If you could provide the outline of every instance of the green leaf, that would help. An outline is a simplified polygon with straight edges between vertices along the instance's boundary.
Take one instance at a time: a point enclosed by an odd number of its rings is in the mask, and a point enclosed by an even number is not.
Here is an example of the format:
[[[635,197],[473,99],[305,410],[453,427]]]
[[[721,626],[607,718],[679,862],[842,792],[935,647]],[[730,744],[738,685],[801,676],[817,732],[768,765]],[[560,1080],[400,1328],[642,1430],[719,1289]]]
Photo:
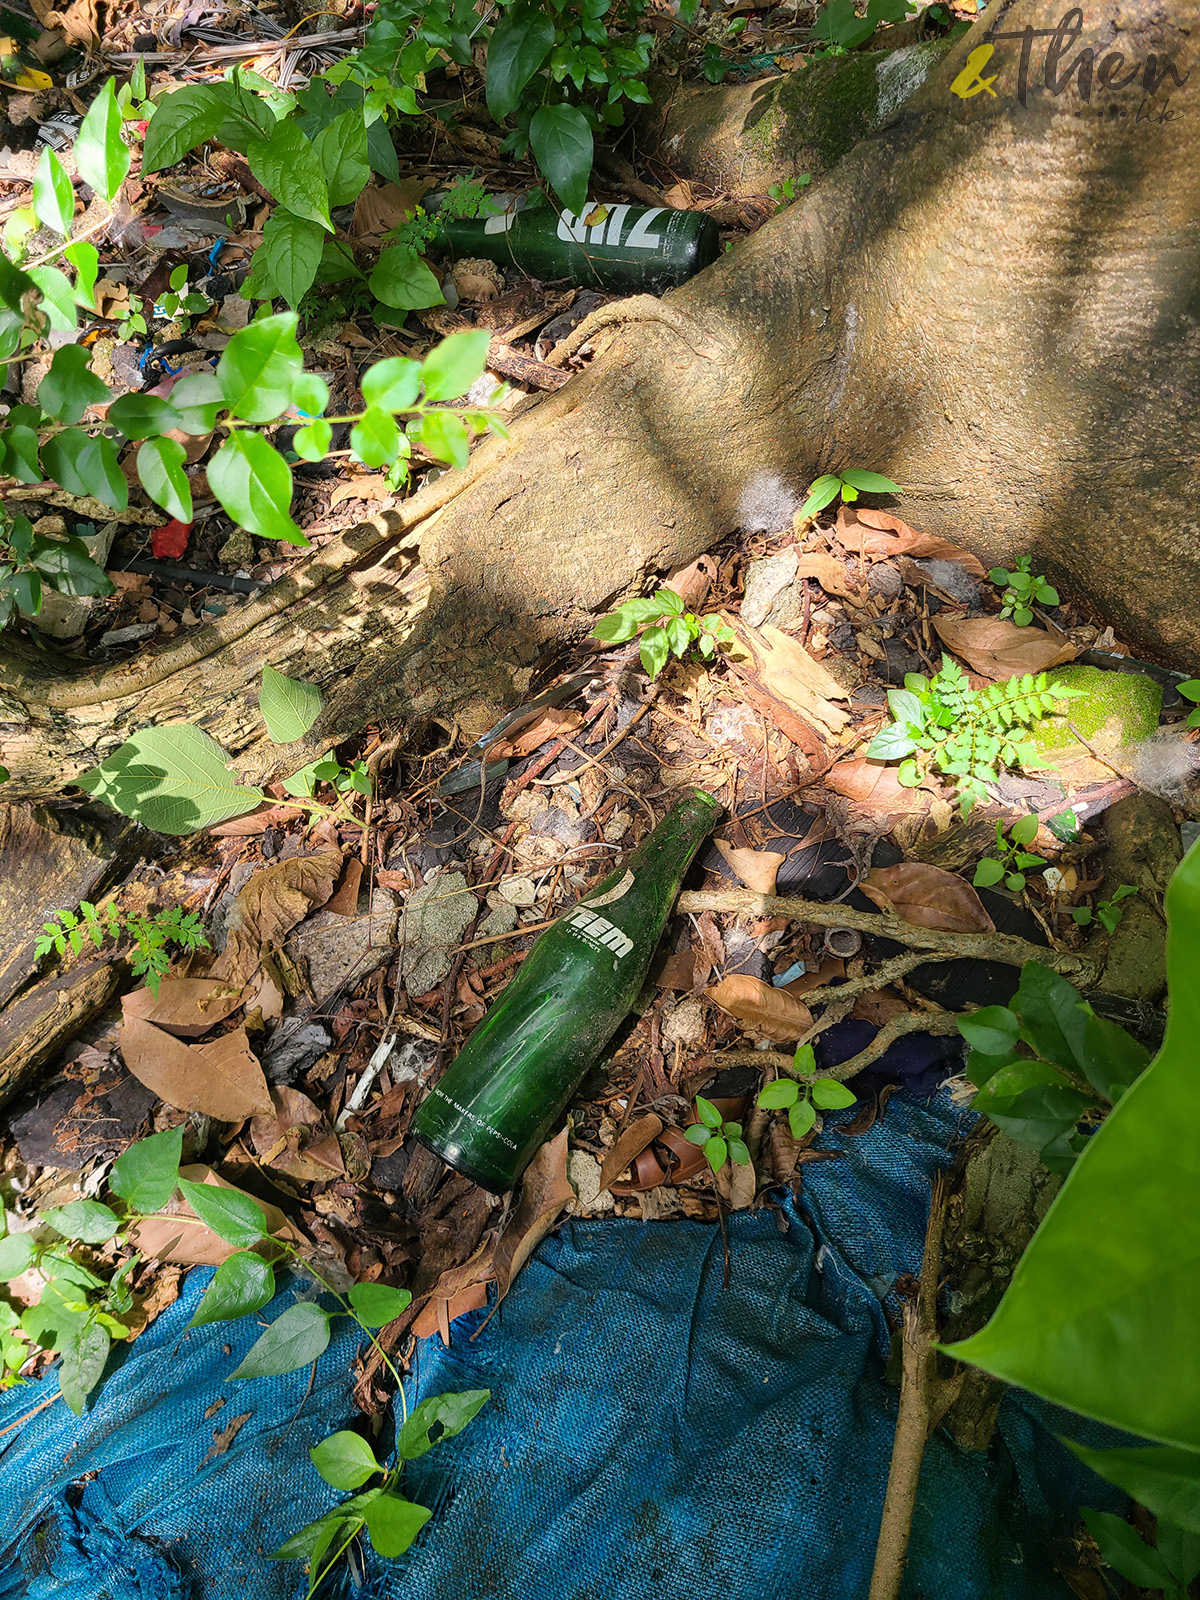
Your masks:
[[[260,710],[272,741],[281,744],[290,743],[300,738],[312,727],[321,711],[323,699],[320,689],[315,685],[283,675],[269,664],[263,670],[259,701]]]
[[[44,146],[34,174],[33,185],[33,206],[39,221],[63,236],[69,235],[74,215],[74,196],[72,184],[56,154],[49,146]]]
[[[428,1398],[417,1405],[396,1436],[396,1455],[402,1461],[414,1460],[425,1454],[433,1445],[460,1433],[481,1409],[490,1397],[490,1390],[482,1389],[441,1394]]]
[[[326,235],[319,223],[281,206],[274,211],[265,224],[262,244],[256,255],[256,266],[260,257],[279,293],[294,311],[315,281],[321,263]]]
[[[856,1102],[857,1096],[842,1083],[831,1079],[818,1079],[812,1086],[812,1097],[814,1105],[822,1109],[838,1109],[850,1106]]]
[[[1200,1452],[1173,1447],[1142,1447],[1095,1450],[1064,1439],[1068,1447],[1088,1466],[1105,1480],[1114,1484],[1160,1519],[1195,1534],[1200,1534]]]
[[[93,495],[119,511],[128,506],[128,483],[121,471],[113,441],[105,436],[90,436],[79,429],[69,429],[47,439],[41,449],[43,471],[69,493],[82,496]]]
[[[95,310],[94,287],[98,273],[99,257],[98,250],[90,241],[80,240],[71,244],[64,252],[64,258],[76,267],[76,280],[73,293],[76,302],[90,310]]]
[[[467,430],[460,416],[448,410],[438,409],[425,414],[416,425],[410,425],[410,436],[417,439],[434,457],[457,467],[464,467],[467,463],[469,451]]]
[[[258,1256],[248,1251],[237,1251],[219,1265],[188,1326],[194,1327],[225,1320],[232,1320],[260,1309],[272,1299],[275,1291],[274,1269]]]
[[[881,728],[871,742],[866,752],[867,759],[884,762],[909,757],[917,748],[915,741],[908,733],[906,728],[897,723],[890,723]]]
[[[1187,699],[1194,702],[1200,701],[1200,679],[1191,679],[1176,685],[1178,692]]]
[[[225,112],[220,100],[207,86],[191,86],[173,92],[158,102],[146,134],[143,150],[143,173],[150,174],[176,164],[191,150],[215,136],[224,118]]]
[[[701,1121],[711,1129],[720,1129],[722,1122],[722,1117],[720,1112],[711,1101],[703,1096],[696,1095],[696,1111]]]
[[[55,352],[49,369],[37,388],[37,402],[47,415],[69,425],[77,423],[89,406],[109,402],[112,393],[97,375],[89,369],[89,351],[80,345],[64,345]]]
[[[789,1127],[793,1137],[798,1140],[803,1138],[812,1130],[816,1120],[816,1108],[809,1099],[798,1101],[790,1107],[788,1113]]]
[[[106,421],[116,427],[130,440],[139,440],[162,434],[181,427],[182,418],[174,404],[150,394],[129,393],[114,400],[107,412]],[[77,418],[66,418],[71,422]]]
[[[293,447],[300,458],[309,461],[318,461],[324,459],[332,442],[332,425],[323,418],[318,418],[311,423],[297,429],[293,437]]]
[[[178,441],[164,437],[151,437],[144,441],[137,452],[136,467],[139,480],[152,501],[161,507],[172,517],[184,523],[191,523],[193,516],[191,487],[185,471],[186,451]]]
[[[73,286],[63,273],[56,267],[45,265],[30,268],[29,275],[42,294],[41,309],[46,315],[52,331],[74,331],[77,321]]]
[[[297,411],[311,418],[319,418],[329,404],[330,394],[328,385],[320,375],[315,373],[304,372],[297,380],[293,387],[292,402]]]
[[[24,570],[13,573],[7,580],[7,588],[12,599],[23,613],[34,617],[40,612],[42,604],[42,583],[40,575],[35,571]]]
[[[1083,1040],[1087,1014],[1079,993],[1055,971],[1037,962],[1029,962],[1022,968],[1020,987],[1009,1005],[1021,1022],[1020,1036],[1042,1059],[1070,1071],[1078,1071],[1083,1069]]]
[[[370,1447],[360,1435],[345,1429],[330,1435],[309,1451],[310,1458],[321,1477],[333,1487],[344,1491],[358,1488],[371,1476],[383,1470]]]
[[[22,310],[22,298],[35,284],[35,279],[17,268],[7,256],[0,250],[0,302],[10,311],[20,314]]]
[[[362,108],[351,108],[327,125],[313,142],[313,148],[326,181],[330,206],[336,207],[353,203],[371,180],[367,146],[367,133]]]
[[[1030,814],[1018,820],[1010,829],[1009,836],[1014,844],[1026,845],[1032,843],[1038,831],[1039,820],[1036,815]]]
[[[75,780],[76,785],[120,812],[163,834],[186,835],[254,809],[264,797],[261,789],[240,785],[229,770],[224,752],[202,730],[183,723],[142,729],[103,762]]]
[[[694,1145],[701,1146],[705,1145],[713,1135],[713,1130],[698,1122],[690,1125],[685,1130],[685,1138]]]
[[[1171,1573],[1157,1552],[1147,1545],[1129,1524],[1114,1514],[1082,1508],[1081,1515],[1105,1562],[1135,1585],[1158,1590],[1171,1586]]]
[[[307,539],[289,515],[293,489],[290,467],[280,454],[258,433],[238,429],[220,448],[208,464],[207,474],[209,485],[223,506],[235,520],[252,533],[296,544],[307,544]]]
[[[862,492],[898,494],[902,492],[899,485],[881,474],[858,469],[851,469],[841,473],[841,479]]]
[[[130,167],[131,155],[122,138],[122,117],[115,97],[113,80],[109,79],[93,101],[82,123],[73,151],[74,158],[79,175],[108,203],[114,199]]]
[[[1015,1049],[1019,1035],[1019,1022],[1014,1013],[1004,1006],[992,1005],[959,1017],[959,1031],[972,1047],[986,1055],[1009,1057]]]
[[[319,1357],[328,1345],[330,1334],[330,1319],[328,1313],[312,1302],[301,1302],[287,1309],[259,1338],[229,1378],[240,1380],[282,1375],[301,1368]]]
[[[361,390],[367,405],[391,412],[407,410],[416,402],[420,389],[423,364],[410,358],[394,357],[377,362],[364,373],[361,382]]]
[[[103,569],[90,555],[81,538],[62,539],[34,536],[31,557],[41,576],[62,594],[77,596],[108,596],[115,592],[115,587]]]
[[[332,231],[327,187],[321,163],[313,146],[294,121],[286,120],[275,124],[268,137],[248,140],[246,154],[253,176],[291,213],[319,224],[328,231]]]
[[[486,97],[488,109],[495,121],[499,122],[517,110],[526,86],[542,66],[554,43],[555,31],[553,18],[544,10],[515,8],[505,14],[493,33],[488,49],[486,68]]]
[[[329,1548],[332,1541],[327,1535],[330,1527],[344,1529],[346,1536],[352,1526],[359,1527],[363,1526],[365,1507],[385,1492],[379,1486],[344,1501],[330,1512],[298,1531],[266,1558],[273,1560],[281,1560],[307,1558],[316,1561]]]
[[[1114,1103],[1141,1075],[1150,1063],[1150,1051],[1116,1023],[1092,1013],[1085,1020],[1082,1043],[1082,1068],[1088,1080],[1104,1098]]]
[[[831,503],[841,492],[841,479],[835,474],[826,474],[817,478],[810,487],[809,495],[801,508],[800,516],[809,518]]]
[[[390,465],[397,457],[399,450],[399,435],[396,423],[391,414],[376,407],[369,407],[358,422],[351,428],[350,443],[353,454],[367,466],[377,468]]]
[[[4,471],[24,483],[35,483],[43,481],[38,459],[38,437],[31,427],[20,424],[16,424],[4,430],[0,437],[4,447]]]
[[[0,1283],[21,1276],[33,1262],[36,1252],[34,1241],[28,1233],[8,1234],[0,1240]]]
[[[995,1071],[975,1097],[974,1107],[991,1117],[1006,1133],[1040,1152],[1065,1131],[1069,1131],[1094,1101],[1071,1086],[1058,1070],[1041,1061],[1018,1059]]]
[[[179,1127],[152,1135],[133,1144],[114,1162],[109,1179],[109,1187],[132,1211],[146,1213],[157,1211],[168,1203],[175,1191],[182,1146],[183,1129]]]
[[[291,404],[293,389],[303,370],[303,356],[295,335],[298,318],[293,311],[267,317],[250,323],[231,338],[218,363],[217,375],[225,401],[235,417],[258,423],[273,421],[287,411]]]
[[[750,1154],[747,1146],[740,1138],[732,1137],[728,1141],[729,1153],[729,1159],[734,1163],[740,1165],[748,1165],[750,1161]]]
[[[1003,878],[1005,869],[999,860],[989,857],[985,857],[977,865],[972,881],[973,885],[977,887],[989,887],[995,885]]]
[[[565,206],[577,214],[585,209],[594,151],[592,130],[582,112],[575,106],[559,103],[542,107],[534,113],[529,126],[530,146],[537,165]]]
[[[709,1165],[715,1173],[724,1165],[728,1158],[728,1144],[724,1137],[716,1134],[704,1145],[704,1153]]]
[[[453,334],[442,340],[423,360],[421,371],[425,402],[452,400],[463,396],[485,369],[492,331],[485,328]]]
[[[663,628],[657,626],[646,629],[641,637],[639,654],[643,666],[652,681],[658,677],[670,656],[670,647],[668,638]]]
[[[781,1109],[789,1107],[797,1101],[800,1092],[798,1084],[790,1078],[779,1078],[766,1085],[759,1094],[756,1103],[760,1109]]]
[[[361,1322],[369,1328],[379,1328],[396,1319],[408,1308],[412,1299],[411,1292],[378,1283],[360,1283],[352,1285],[348,1292],[348,1298]]]
[[[69,1409],[77,1416],[81,1415],[87,1396],[101,1380],[111,1345],[110,1335],[93,1321],[66,1333],[62,1339],[59,1378],[60,1391]]]
[[[224,404],[221,383],[214,372],[184,375],[172,388],[170,402],[180,418],[177,427],[192,436],[202,436],[213,430],[217,416]]]
[[[408,1501],[397,1495],[385,1493],[366,1507],[365,1518],[372,1544],[376,1551],[386,1558],[394,1558],[407,1550],[432,1514],[431,1510]]]
[[[446,303],[438,280],[411,245],[393,244],[385,247],[368,279],[369,290],[383,305],[403,310],[422,309]]]
[[[112,1238],[120,1224],[118,1218],[109,1207],[91,1200],[78,1200],[42,1213],[43,1220],[62,1237],[90,1244],[101,1244]]]
[[[252,1245],[270,1235],[266,1216],[260,1204],[249,1196],[234,1189],[179,1178],[178,1185],[185,1199],[198,1218],[224,1241],[240,1248]]]

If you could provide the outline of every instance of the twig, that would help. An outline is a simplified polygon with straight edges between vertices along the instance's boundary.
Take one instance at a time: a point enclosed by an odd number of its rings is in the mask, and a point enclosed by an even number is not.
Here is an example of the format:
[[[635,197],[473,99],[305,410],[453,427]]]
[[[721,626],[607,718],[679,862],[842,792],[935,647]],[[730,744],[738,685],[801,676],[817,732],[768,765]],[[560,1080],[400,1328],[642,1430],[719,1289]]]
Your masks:
[[[906,1303],[903,1320],[901,1389],[891,1460],[868,1600],[897,1600],[903,1576],[923,1456],[929,1432],[935,1356],[932,1346],[936,1335],[936,1293],[940,1264],[941,1242],[949,1187],[944,1171],[934,1177],[917,1301]]]
[[[646,699],[625,725],[597,756],[586,756],[583,764],[549,778],[538,778],[530,780],[540,785],[555,786],[577,779],[586,766],[599,766],[608,756],[628,735],[636,724],[654,705],[657,695],[657,688],[653,688]],[[563,746],[569,745],[570,741],[565,738],[560,741]]]
[[[952,932],[914,925],[886,912],[862,912],[842,904],[830,904],[798,898],[760,895],[752,891],[686,891],[679,896],[677,906],[681,912],[713,911],[760,916],[779,916],[824,927],[848,927],[918,949],[939,952],[948,957],[968,957],[979,960],[994,960],[1018,967],[1032,960],[1068,976],[1077,975],[1084,980],[1091,976],[1094,964],[1083,955],[1039,947],[1018,937],[997,932],[985,933]]]
[[[0,1430],[0,1437],[9,1432],[21,1427],[42,1411],[59,1399],[63,1398],[61,1390],[47,1397],[43,1401],[10,1424]]]
[[[1081,733],[1074,723],[1068,720],[1067,728],[1094,758],[1126,780],[1139,788],[1141,787],[1133,773],[1120,766],[1108,756],[1096,749],[1092,743]]]

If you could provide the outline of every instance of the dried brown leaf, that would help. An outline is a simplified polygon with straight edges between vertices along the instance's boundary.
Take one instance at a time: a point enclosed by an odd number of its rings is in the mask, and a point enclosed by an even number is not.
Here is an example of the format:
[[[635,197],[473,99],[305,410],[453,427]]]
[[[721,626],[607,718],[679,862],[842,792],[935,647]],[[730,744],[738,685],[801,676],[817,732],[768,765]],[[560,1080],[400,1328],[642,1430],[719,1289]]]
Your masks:
[[[859,887],[880,909],[894,913],[912,925],[961,932],[991,932],[995,926],[973,887],[957,875],[923,862],[906,862],[889,867],[872,869],[861,881]]]
[[[813,657],[796,640],[769,624],[764,624],[759,629],[747,632],[755,653],[757,674],[763,686],[774,697],[792,709],[815,719],[831,732],[839,732],[849,718],[830,701],[848,699],[848,691]]]
[[[543,1145],[525,1171],[520,1204],[500,1235],[495,1248],[494,1265],[500,1300],[504,1297],[518,1273],[553,1226],[564,1206],[575,1199],[575,1192],[567,1175],[567,1149],[568,1131],[565,1127],[556,1138]]]
[[[584,720],[581,712],[565,708],[549,708],[533,722],[521,730],[513,739],[500,741],[488,748],[488,760],[505,757],[523,757],[532,753],[550,740],[572,735]]]
[[[798,562],[796,576],[801,578],[814,577],[826,593],[839,598],[856,599],[858,592],[848,579],[845,563],[830,554],[818,552],[801,556]]]
[[[654,1113],[649,1113],[629,1125],[606,1153],[601,1167],[600,1178],[600,1192],[605,1191],[636,1158],[649,1146],[662,1130],[664,1121]]]
[[[668,957],[656,980],[658,986],[668,989],[689,991],[696,987],[696,972],[697,968],[696,953],[689,949]],[[705,967],[706,974],[708,969],[706,962]]]
[[[793,1043],[812,1026],[812,1014],[796,997],[785,990],[744,974],[733,974],[705,992],[709,999],[743,1023],[746,1031],[775,1042]]]
[[[222,837],[238,837],[253,836],[265,832],[268,827],[290,821],[302,815],[302,809],[290,804],[276,804],[265,802],[253,812],[225,823],[218,824],[207,830],[208,835]]]
[[[130,1231],[131,1242],[138,1251],[155,1259],[188,1265],[218,1265],[234,1253],[236,1247],[223,1240],[205,1225],[198,1222],[191,1207],[177,1196],[161,1211],[136,1224]],[[309,1243],[278,1208],[266,1202],[258,1201],[265,1214],[264,1225],[271,1236],[300,1245]],[[197,1164],[180,1167],[180,1176],[191,1181],[246,1193],[220,1176],[208,1165]],[[254,1252],[271,1261],[277,1253],[267,1242],[253,1248]]]
[[[716,1184],[718,1192],[731,1212],[749,1209],[755,1198],[757,1186],[755,1169],[752,1163],[735,1163],[729,1162],[716,1174]]]
[[[246,983],[259,963],[261,947],[277,946],[304,917],[328,901],[342,866],[342,852],[337,849],[327,849],[309,856],[292,858],[274,864],[254,874],[236,898],[228,920],[229,935],[225,949],[210,970],[210,976]]]
[[[880,1027],[911,1008],[895,990],[889,987],[865,992],[858,996],[851,1014],[854,1018],[866,1021]]]
[[[778,870],[787,859],[786,855],[775,852],[735,847],[720,839],[714,839],[713,843],[731,869],[748,889],[766,895],[774,895]]]
[[[410,179],[404,182],[393,182],[365,189],[360,194],[355,204],[351,233],[358,239],[382,239],[384,235],[411,216],[424,196],[435,184],[429,179]]]
[[[118,1042],[128,1071],[167,1104],[189,1112],[199,1112],[227,1122],[239,1122],[248,1116],[272,1111],[268,1087],[257,1058],[252,1054],[245,1030],[240,1028],[203,1044],[191,1045],[137,1017],[125,1017]]]
[[[147,988],[132,991],[121,998],[125,1018],[135,1018],[152,1024],[182,1038],[197,1038],[236,1011],[242,1002],[242,987],[211,978],[166,978],[161,981],[157,997]]]
[[[359,889],[364,871],[362,861],[357,857],[350,857],[346,861],[340,884],[335,892],[326,903],[325,909],[347,917],[354,917],[357,912]]]
[[[804,973],[783,987],[785,991],[798,997],[816,988],[823,987],[837,979],[845,979],[845,962],[839,958],[831,957],[824,960],[817,971]]]
[[[824,777],[823,782],[827,788],[869,809],[881,818],[903,816],[924,810],[930,800],[924,790],[905,787],[898,782],[895,767],[858,757],[837,762]]]
[[[212,1444],[199,1464],[201,1468],[210,1460],[226,1452],[236,1437],[242,1426],[254,1415],[252,1411],[231,1418],[229,1422],[224,1428],[214,1431]]]
[[[672,568],[663,580],[663,585],[681,596],[688,610],[699,612],[718,573],[717,563],[712,556],[704,554],[689,564]]]
[[[865,554],[891,558],[906,554],[916,559],[934,559],[954,561],[976,577],[985,577],[985,570],[980,561],[969,552],[945,539],[917,532],[899,518],[887,512],[856,506],[852,509],[840,508],[836,529],[837,536],[847,549],[856,552],[861,548]]]
[[[941,641],[981,676],[998,681],[1029,673],[1038,673],[1073,659],[1080,653],[1079,648],[1056,629],[1053,634],[1030,626],[1018,627],[1014,622],[993,617],[966,618],[938,615],[931,619]]]

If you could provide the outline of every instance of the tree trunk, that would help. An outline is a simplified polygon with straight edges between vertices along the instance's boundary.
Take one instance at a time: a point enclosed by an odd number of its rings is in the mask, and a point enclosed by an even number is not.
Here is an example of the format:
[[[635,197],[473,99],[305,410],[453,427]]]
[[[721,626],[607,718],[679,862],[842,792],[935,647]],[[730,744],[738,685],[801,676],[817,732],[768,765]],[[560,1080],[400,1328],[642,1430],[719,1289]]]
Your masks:
[[[891,121],[739,248],[662,302],[639,296],[615,308],[624,325],[587,371],[522,414],[508,443],[485,443],[467,468],[308,560],[297,575],[224,620],[129,666],[72,680],[9,662],[0,714],[28,720],[0,727],[0,757],[26,794],[61,786],[147,721],[198,721],[256,778],[282,768],[254,707],[263,660],[324,684],[330,703],[309,740],[287,750],[289,768],[377,719],[402,730],[430,717],[472,729],[524,688],[538,654],[584,632],[620,597],[712,545],[739,524],[739,501],[770,473],[800,489],[829,468],[869,467],[904,485],[898,508],[915,526],[962,541],[991,563],[1021,554],[1146,651],[1187,666],[1200,614],[1196,392],[1200,356],[1200,76],[1189,82],[1200,0],[1182,0],[1169,19],[1152,0],[1106,0],[1056,61],[1045,37],[1033,39],[1025,105],[1018,93],[1022,27],[1055,30],[1060,16],[1049,0],[997,0]],[[988,89],[965,99],[951,91],[973,51],[992,42]],[[1096,50],[1098,70],[1058,82],[1086,46]],[[1167,57],[1174,71],[1149,95],[1142,74],[1160,77]],[[406,566],[419,535],[422,569]]]

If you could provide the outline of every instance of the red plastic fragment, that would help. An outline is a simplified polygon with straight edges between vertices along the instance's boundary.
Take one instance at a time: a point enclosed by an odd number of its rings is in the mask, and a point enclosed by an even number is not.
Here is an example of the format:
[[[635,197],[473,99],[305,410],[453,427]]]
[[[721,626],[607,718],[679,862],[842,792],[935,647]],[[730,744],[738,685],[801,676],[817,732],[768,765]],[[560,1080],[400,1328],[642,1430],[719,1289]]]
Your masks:
[[[151,542],[153,555],[158,559],[183,557],[187,550],[193,523],[183,523],[175,518],[153,531]]]

